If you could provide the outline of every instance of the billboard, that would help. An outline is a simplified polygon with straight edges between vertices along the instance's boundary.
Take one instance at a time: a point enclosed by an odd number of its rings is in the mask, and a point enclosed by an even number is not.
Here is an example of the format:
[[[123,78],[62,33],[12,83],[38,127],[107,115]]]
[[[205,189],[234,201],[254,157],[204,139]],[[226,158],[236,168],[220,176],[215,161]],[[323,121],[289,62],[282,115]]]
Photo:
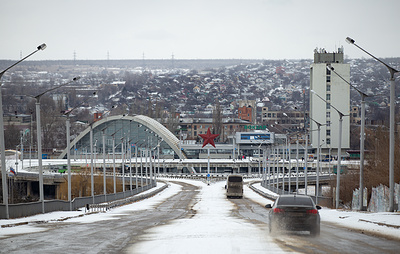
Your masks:
[[[241,144],[270,144],[274,143],[274,133],[268,132],[237,132],[236,135],[236,143]]]

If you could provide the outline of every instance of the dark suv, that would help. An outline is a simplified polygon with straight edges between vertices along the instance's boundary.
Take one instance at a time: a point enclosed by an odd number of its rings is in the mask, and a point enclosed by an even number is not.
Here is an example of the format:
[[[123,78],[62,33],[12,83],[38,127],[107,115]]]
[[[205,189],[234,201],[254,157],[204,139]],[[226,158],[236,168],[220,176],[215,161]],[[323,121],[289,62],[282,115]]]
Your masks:
[[[311,197],[303,195],[280,195],[275,201],[273,205],[267,204],[265,208],[272,208],[269,212],[269,231],[272,232],[279,230],[306,231],[310,231],[310,235],[316,236],[320,234],[320,216],[318,211],[321,207],[315,205]]]

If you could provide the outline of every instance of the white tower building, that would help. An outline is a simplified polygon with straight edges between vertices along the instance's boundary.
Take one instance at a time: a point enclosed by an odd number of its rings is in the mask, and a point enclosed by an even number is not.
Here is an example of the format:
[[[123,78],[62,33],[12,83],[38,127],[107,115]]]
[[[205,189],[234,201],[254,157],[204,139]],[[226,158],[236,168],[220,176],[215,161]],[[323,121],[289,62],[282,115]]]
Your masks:
[[[349,115],[350,107],[350,86],[334,73],[328,70],[326,66],[331,65],[337,73],[350,83],[350,65],[343,62],[344,57],[343,46],[337,52],[327,53],[324,49],[314,50],[314,62],[311,66],[310,71],[310,89],[326,100],[321,100],[318,96],[310,92],[310,117],[316,121],[323,125],[320,132],[320,142],[321,148],[331,148],[337,151],[339,140],[339,115],[335,109],[331,105],[340,111],[343,115]],[[344,116],[342,127],[342,142],[341,147],[345,149],[350,147],[350,116]],[[310,119],[311,139],[312,148],[317,148],[318,140],[317,124]]]

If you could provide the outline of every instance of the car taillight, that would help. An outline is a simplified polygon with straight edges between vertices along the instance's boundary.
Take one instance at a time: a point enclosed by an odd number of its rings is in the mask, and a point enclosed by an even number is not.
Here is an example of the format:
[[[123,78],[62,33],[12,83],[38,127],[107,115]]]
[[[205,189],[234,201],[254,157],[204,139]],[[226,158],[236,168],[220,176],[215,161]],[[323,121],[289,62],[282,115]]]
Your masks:
[[[311,214],[317,214],[318,212],[318,210],[316,209],[311,209],[306,211],[308,212],[306,213]]]
[[[284,213],[284,210],[280,208],[274,208],[273,211],[275,213]]]

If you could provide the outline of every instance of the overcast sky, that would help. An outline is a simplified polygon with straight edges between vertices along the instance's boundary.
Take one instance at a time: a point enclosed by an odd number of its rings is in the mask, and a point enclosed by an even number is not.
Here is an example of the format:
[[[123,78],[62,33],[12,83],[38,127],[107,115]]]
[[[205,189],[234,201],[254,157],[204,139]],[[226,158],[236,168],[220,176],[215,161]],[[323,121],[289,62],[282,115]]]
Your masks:
[[[142,59],[144,54],[145,59],[167,59],[174,55],[174,59],[313,59],[313,51],[317,46],[331,52],[343,45],[345,54],[352,58],[369,57],[364,53],[344,41],[347,36],[352,37],[358,45],[369,51],[378,57],[400,57],[400,0],[394,0],[203,0],[1,0],[0,7],[1,38],[0,43],[0,59],[19,59],[21,54],[27,55],[43,42],[47,44],[47,49],[34,55],[30,60],[74,59],[74,51],[78,60],[97,59],[125,59]]]

